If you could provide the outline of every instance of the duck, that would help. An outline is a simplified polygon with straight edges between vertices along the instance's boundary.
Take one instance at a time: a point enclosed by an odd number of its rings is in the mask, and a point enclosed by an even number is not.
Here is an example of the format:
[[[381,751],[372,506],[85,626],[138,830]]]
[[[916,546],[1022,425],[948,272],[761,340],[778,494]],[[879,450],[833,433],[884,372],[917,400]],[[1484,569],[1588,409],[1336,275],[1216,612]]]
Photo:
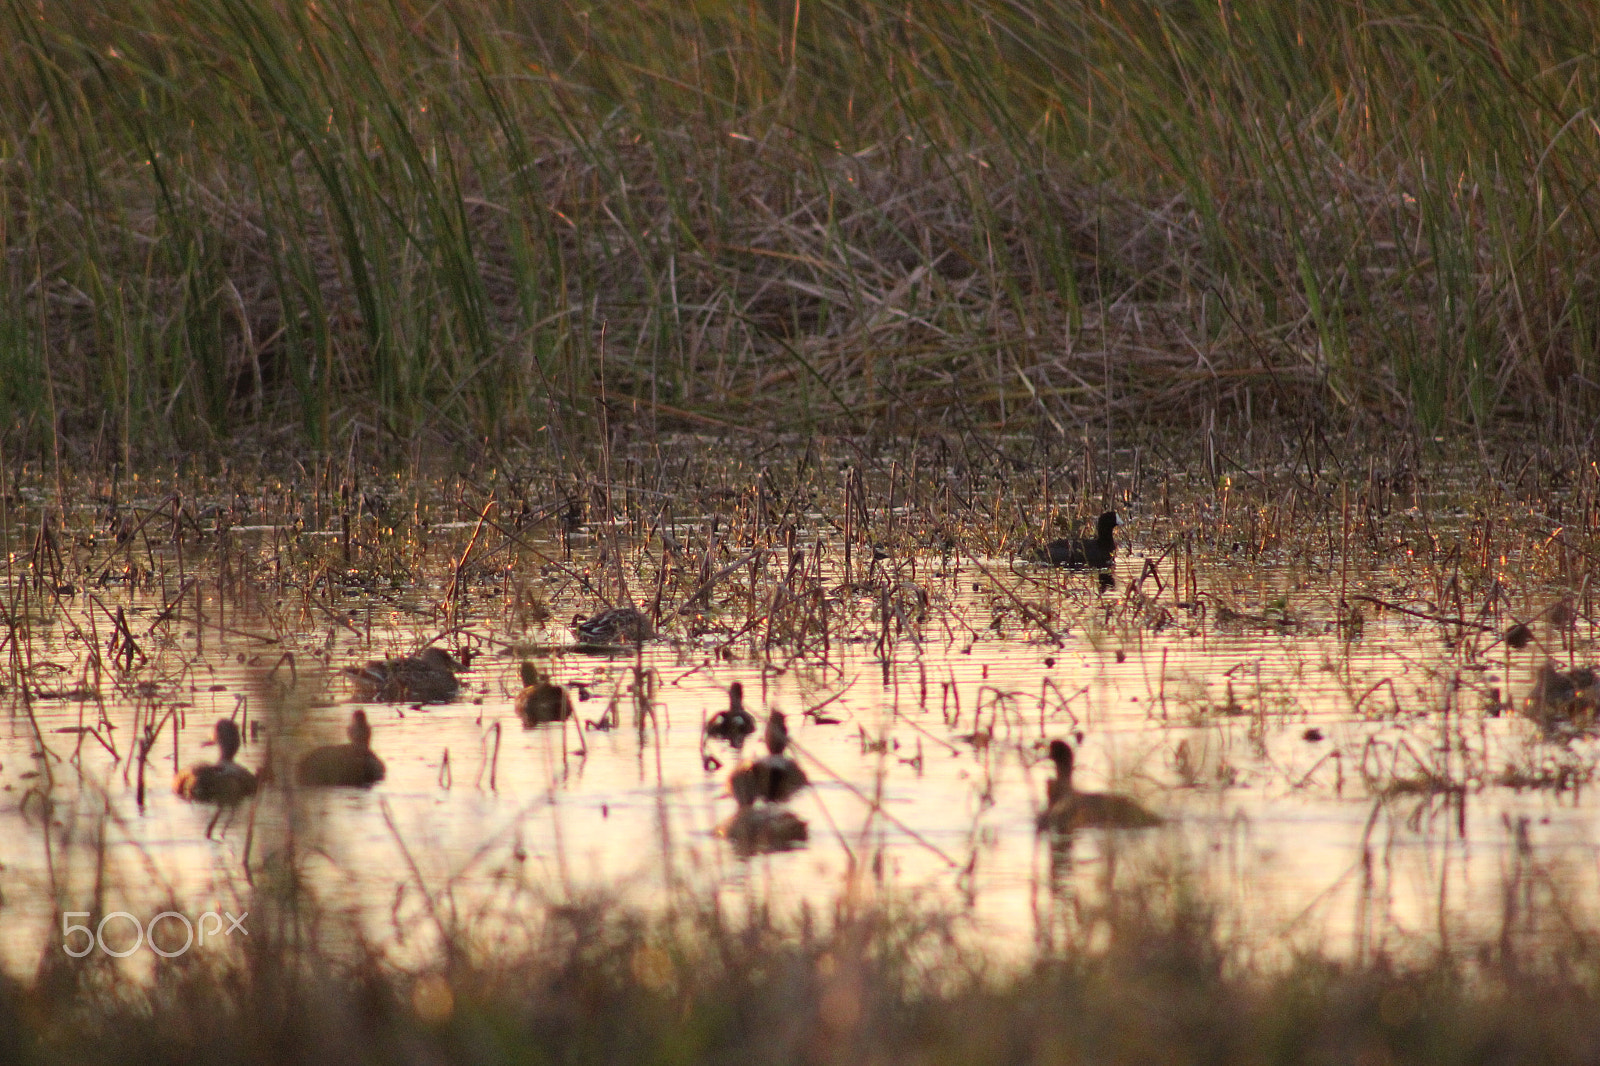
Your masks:
[[[1098,828],[1148,828],[1162,825],[1165,820],[1130,797],[1115,793],[1079,792],[1072,785],[1074,754],[1072,747],[1064,740],[1056,739],[1049,744],[1049,756],[1056,768],[1056,776],[1047,783],[1047,806],[1037,819],[1038,831],[1070,832],[1075,829]]]
[[[733,772],[729,779],[730,791],[742,807],[760,801],[783,803],[790,799],[809,783],[805,772],[792,757],[785,754],[788,738],[785,715],[779,711],[772,711],[763,737],[769,749],[769,755],[742,765]]]
[[[1563,726],[1587,726],[1592,724],[1600,707],[1600,690],[1596,670],[1589,667],[1576,667],[1568,671],[1560,671],[1552,661],[1547,660],[1541,667],[1525,705],[1525,713],[1547,729]]]
[[[653,638],[655,633],[648,617],[635,607],[616,607],[603,610],[586,619],[578,616],[573,619],[573,626],[580,645],[598,646],[628,644],[638,644]]]
[[[759,804],[741,802],[736,812],[716,828],[717,835],[730,842],[738,854],[746,857],[759,853],[790,850],[806,842],[809,836],[809,828],[805,821],[786,807],[764,803]]]
[[[544,723],[563,721],[571,718],[574,712],[572,700],[565,688],[552,682],[531,662],[523,662],[520,666],[520,674],[524,687],[515,700],[514,707],[526,729]]]
[[[736,748],[741,747],[744,740],[757,729],[754,717],[743,707],[743,687],[741,682],[734,680],[729,689],[729,706],[712,717],[705,726],[706,734],[732,743]]]
[[[384,779],[386,771],[384,764],[372,751],[370,745],[372,730],[364,710],[356,709],[347,728],[348,744],[318,746],[300,760],[297,769],[297,779],[302,786],[341,786],[366,787]]]
[[[1116,512],[1108,511],[1100,515],[1096,523],[1096,535],[1093,539],[1079,538],[1063,538],[1051,541],[1039,553],[1039,560],[1054,566],[1072,569],[1105,569],[1110,567],[1116,550],[1113,532],[1120,523]]]
[[[215,763],[198,763],[177,774],[174,779],[174,792],[185,800],[222,806],[234,806],[256,793],[258,783],[255,775],[233,761],[242,742],[238,725],[230,719],[217,720],[214,729],[214,741],[222,757]]]
[[[459,661],[441,648],[430,646],[413,655],[385,660],[372,660],[359,667],[345,667],[344,672],[354,679],[359,698],[378,702],[443,703],[455,699],[461,689],[456,673],[469,668],[470,653],[464,653]]]

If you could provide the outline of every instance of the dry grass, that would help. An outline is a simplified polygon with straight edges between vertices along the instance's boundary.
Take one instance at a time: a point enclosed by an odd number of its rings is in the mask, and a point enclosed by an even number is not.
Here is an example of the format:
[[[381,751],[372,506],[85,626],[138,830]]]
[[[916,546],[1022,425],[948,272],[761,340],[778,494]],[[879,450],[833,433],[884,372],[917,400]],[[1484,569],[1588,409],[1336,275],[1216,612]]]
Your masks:
[[[7,0],[0,197],[6,297],[0,301],[0,419],[31,448],[56,439],[124,458],[168,444],[295,432],[316,444],[426,431],[455,439],[590,438],[601,405],[615,426],[738,426],[757,412],[798,427],[899,432],[1040,425],[1050,431],[1309,419],[1437,431],[1519,417],[1586,439],[1600,399],[1592,302],[1595,137],[1581,110],[1595,76],[1593,13],[1580,5],[1234,4],[1222,8],[955,0],[930,6],[627,5],[606,11],[497,4],[303,5],[202,0],[120,8]]]
[[[340,950],[317,946],[310,902],[255,898],[248,946],[186,957],[142,985],[119,977],[112,966],[47,966],[31,984],[0,978],[0,1048],[11,1062],[203,1061],[736,1062],[808,1063],[1005,1061],[1022,1063],[1190,1061],[1251,1064],[1380,1061],[1400,1063],[1586,1062],[1599,1050],[1592,933],[1567,938],[1531,958],[1488,945],[1477,960],[1401,965],[1379,957],[1357,965],[1307,957],[1259,971],[1234,961],[1200,906],[1146,909],[1134,898],[1097,919],[1104,941],[1047,949],[1019,972],[993,973],[950,935],[956,919],[843,902],[836,916],[793,924],[759,911],[730,915],[708,900],[688,902],[671,917],[647,916],[598,900],[552,905],[520,932],[531,946],[508,954],[491,946],[447,952],[433,966],[401,970],[358,942]]]

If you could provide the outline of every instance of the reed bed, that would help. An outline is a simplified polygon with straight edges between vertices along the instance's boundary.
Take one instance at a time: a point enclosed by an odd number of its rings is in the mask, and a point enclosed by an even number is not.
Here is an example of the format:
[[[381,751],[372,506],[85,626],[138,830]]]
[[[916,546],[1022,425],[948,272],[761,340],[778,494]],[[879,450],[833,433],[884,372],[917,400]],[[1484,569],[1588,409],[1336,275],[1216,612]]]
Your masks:
[[[730,443],[710,436],[610,437],[556,459],[547,450],[487,452],[459,469],[416,455],[399,468],[357,458],[193,464],[159,475],[73,474],[54,463],[17,463],[0,475],[0,533],[7,543],[6,666],[0,686],[27,691],[29,624],[58,625],[84,603],[115,639],[84,636],[93,669],[136,673],[150,636],[197,623],[198,647],[163,645],[181,655],[204,651],[205,635],[245,618],[262,651],[401,625],[419,639],[469,642],[493,651],[547,638],[570,639],[569,619],[604,607],[639,605],[658,629],[723,656],[825,663],[834,641],[868,642],[884,657],[979,639],[979,627],[1060,645],[1068,633],[1105,630],[1123,639],[1164,629],[1288,632],[1334,627],[1354,638],[1368,616],[1435,627],[1464,664],[1505,654],[1508,629],[1527,625],[1533,653],[1581,658],[1592,644],[1600,475],[1582,453],[1504,439],[1443,457],[1433,445],[1349,448],[1308,436],[1209,437],[1200,456],[1184,438],[1105,456],[1095,444],[1061,447],[1052,435],[929,434],[894,446],[848,437]],[[1138,516],[1141,557],[1122,560],[1117,583],[1072,585],[1027,562],[1061,523],[1117,507]],[[163,610],[135,636],[118,615],[121,592],[159,590]],[[980,591],[989,618],[953,607]]]
[[[1597,78],[1592,8],[1558,2],[1097,4],[1074,0],[833,5],[632,3],[605,8],[489,3],[307,5],[206,0],[118,6],[9,0],[0,7],[0,246],[0,424],[30,452],[62,445],[120,459],[203,442],[300,440],[323,447],[357,438],[519,441],[593,439],[598,420],[633,429],[736,427],[757,417],[801,428],[870,432],[1043,428],[1056,434],[1300,420],[1434,433],[1515,419],[1551,437],[1587,438],[1600,404],[1594,312],[1596,132],[1584,112]]]

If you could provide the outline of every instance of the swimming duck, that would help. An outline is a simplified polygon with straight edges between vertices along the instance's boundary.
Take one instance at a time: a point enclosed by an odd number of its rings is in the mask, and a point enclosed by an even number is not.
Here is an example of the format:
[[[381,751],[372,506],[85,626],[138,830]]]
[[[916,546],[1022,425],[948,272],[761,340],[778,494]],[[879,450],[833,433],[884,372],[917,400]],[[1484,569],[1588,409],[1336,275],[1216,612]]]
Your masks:
[[[460,685],[455,673],[468,669],[470,656],[464,653],[462,661],[458,661],[441,648],[430,646],[414,655],[381,661],[372,660],[360,667],[346,667],[344,672],[353,678],[359,698],[379,702],[407,702],[426,703],[449,702],[459,694]]]
[[[321,746],[307,753],[298,764],[297,779],[302,786],[343,786],[366,787],[384,779],[386,771],[384,764],[372,751],[370,745],[372,731],[364,710],[354,710],[347,731],[350,743]]]
[[[1564,672],[1557,669],[1553,662],[1547,660],[1542,666],[1525,705],[1525,713],[1547,729],[1560,725],[1589,726],[1600,708],[1600,679],[1593,668],[1579,667]]]
[[[1039,560],[1055,566],[1073,569],[1104,569],[1111,566],[1116,547],[1112,533],[1120,523],[1116,513],[1108,511],[1100,515],[1096,524],[1096,535],[1093,539],[1077,538],[1063,538],[1051,541],[1039,552]]]
[[[764,738],[769,749],[768,755],[740,766],[730,776],[730,789],[741,806],[747,806],[761,800],[771,803],[782,803],[791,798],[808,784],[807,775],[795,760],[784,753],[789,738],[783,712],[773,711],[769,718]]]
[[[592,645],[637,644],[652,639],[655,635],[653,627],[645,614],[634,607],[618,607],[603,610],[587,619],[575,617],[573,625],[580,644]]]
[[[809,832],[807,823],[786,807],[764,803],[758,804],[741,802],[736,813],[717,827],[717,834],[730,842],[738,853],[745,856],[766,852],[789,850],[807,841]]]
[[[517,697],[514,706],[516,712],[527,728],[540,724],[565,720],[573,716],[572,698],[562,686],[554,684],[530,662],[523,662],[520,666],[521,679],[524,687]]]
[[[1146,828],[1161,825],[1164,819],[1145,808],[1132,798],[1114,793],[1081,792],[1074,789],[1072,782],[1074,759],[1073,748],[1063,740],[1055,739],[1049,745],[1049,756],[1056,766],[1056,775],[1047,785],[1047,809],[1038,816],[1037,824],[1040,831],[1052,830],[1065,832],[1087,828]]]
[[[221,756],[217,763],[197,763],[174,777],[174,790],[182,799],[231,807],[257,792],[256,776],[233,761],[242,741],[238,727],[231,719],[219,719],[215,724],[214,739]]]
[[[728,741],[739,748],[746,738],[756,730],[755,718],[743,707],[743,688],[741,682],[734,681],[729,690],[729,707],[719,712],[708,721],[705,728],[707,735]]]

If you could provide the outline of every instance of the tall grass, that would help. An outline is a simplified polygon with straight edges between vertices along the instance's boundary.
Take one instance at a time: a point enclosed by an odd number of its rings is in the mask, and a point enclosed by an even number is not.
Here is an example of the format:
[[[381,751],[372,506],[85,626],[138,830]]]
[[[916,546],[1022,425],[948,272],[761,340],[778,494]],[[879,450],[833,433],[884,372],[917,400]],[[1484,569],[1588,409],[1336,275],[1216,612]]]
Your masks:
[[[580,430],[597,403],[598,377],[623,416],[696,425],[762,410],[848,428],[926,420],[986,425],[1255,415],[1379,417],[1426,433],[1513,417],[1581,429],[1600,411],[1595,309],[1597,126],[1590,120],[1600,19],[1587,5],[1539,2],[1218,3],[949,0],[926,4],[636,4],[135,2],[125,5],[0,3],[0,224],[6,256],[0,312],[3,424],[25,434],[118,440],[126,454],[155,443],[229,439],[242,425],[295,426],[315,444],[366,426],[519,440],[551,425]]]
[[[1031,963],[998,971],[961,945],[959,917],[841,898],[837,914],[785,920],[765,909],[690,900],[663,917],[594,898],[551,903],[510,931],[511,949],[458,929],[433,961],[401,966],[302,891],[279,901],[262,892],[238,905],[250,914],[249,938],[164,960],[148,980],[131,979],[103,954],[71,961],[51,948],[32,982],[0,977],[0,1054],[16,1063],[398,1061],[576,1063],[1084,1062],[1341,1063],[1592,1062],[1599,1044],[1592,937],[1567,937],[1527,956],[1487,943],[1473,964],[1446,957],[1407,964],[1384,957],[1353,963],[1308,955],[1265,970],[1238,963],[1202,905],[1147,908],[1142,900],[1086,918],[1094,935],[1039,951]]]

